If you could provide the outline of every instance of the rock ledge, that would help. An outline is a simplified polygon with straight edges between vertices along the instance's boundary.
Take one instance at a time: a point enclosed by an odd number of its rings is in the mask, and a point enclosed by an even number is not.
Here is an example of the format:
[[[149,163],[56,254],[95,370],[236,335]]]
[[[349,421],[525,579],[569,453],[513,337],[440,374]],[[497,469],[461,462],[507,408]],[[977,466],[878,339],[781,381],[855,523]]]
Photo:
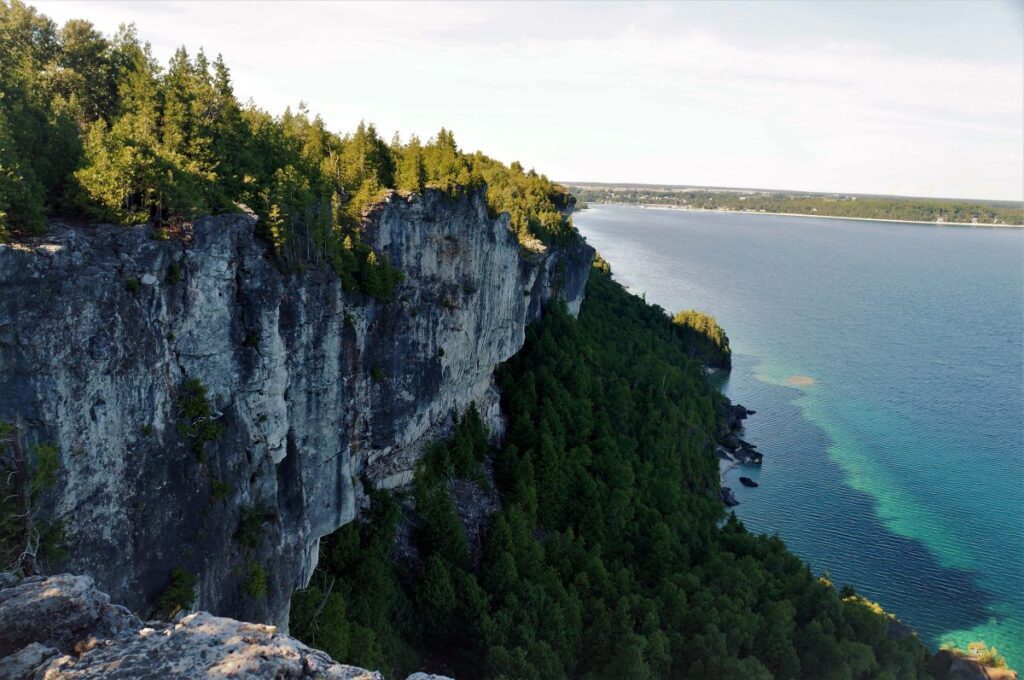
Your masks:
[[[201,612],[190,614],[173,623],[141,621],[125,608],[110,604],[108,595],[97,590],[90,577],[67,574],[28,578],[0,590],[0,680],[122,678],[194,678],[198,677],[357,680],[384,680],[380,673],[341,664],[322,651],[315,650],[286,635],[279,634],[274,626],[242,622]],[[9,584],[15,581],[6,574],[0,577],[0,584]]]

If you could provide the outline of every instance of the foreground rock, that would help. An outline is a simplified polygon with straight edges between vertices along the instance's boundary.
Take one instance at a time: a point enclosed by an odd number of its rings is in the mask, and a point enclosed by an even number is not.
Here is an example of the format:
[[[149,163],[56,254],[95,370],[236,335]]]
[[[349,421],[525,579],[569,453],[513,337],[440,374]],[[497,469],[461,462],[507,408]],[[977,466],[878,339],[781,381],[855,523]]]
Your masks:
[[[0,680],[78,680],[106,678],[251,678],[349,680],[384,680],[379,673],[337,663],[328,656],[276,631],[274,626],[246,623],[201,612],[188,615],[175,623],[142,622],[124,608],[110,604],[108,595],[96,590],[90,577],[66,575],[30,578],[0,591]]]
[[[998,668],[982,664],[978,660],[943,649],[936,653],[929,661],[928,668],[937,680],[1018,680],[1018,674],[1013,670],[1006,668]]]
[[[286,625],[291,592],[306,585],[314,569],[319,539],[354,518],[369,490],[406,485],[425,442],[443,434],[453,416],[475,401],[493,429],[501,429],[493,369],[521,348],[526,327],[554,297],[578,312],[594,251],[582,241],[539,252],[524,249],[508,227],[508,216],[491,217],[482,190],[457,199],[431,190],[420,196],[391,195],[369,215],[362,239],[405,275],[388,303],[342,288],[339,278],[324,267],[284,272],[266,245],[253,237],[253,219],[242,214],[199,219],[188,241],[155,239],[148,227],[55,228],[51,235],[0,246],[0,421],[21,420],[26,446],[49,441],[60,453],[59,481],[40,498],[42,523],[61,523],[66,559],[49,567],[90,575],[118,601],[148,617],[175,568],[196,575],[195,606],[219,615]],[[183,385],[190,379],[202,383],[220,433],[203,446],[181,429]]]

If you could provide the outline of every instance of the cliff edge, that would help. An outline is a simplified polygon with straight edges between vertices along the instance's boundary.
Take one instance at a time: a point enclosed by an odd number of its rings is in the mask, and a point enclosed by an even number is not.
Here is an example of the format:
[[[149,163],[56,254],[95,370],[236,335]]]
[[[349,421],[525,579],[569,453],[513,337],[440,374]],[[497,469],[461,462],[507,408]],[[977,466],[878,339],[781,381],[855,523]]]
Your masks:
[[[276,631],[274,626],[245,623],[200,612],[184,616],[174,623],[142,621],[125,608],[111,603],[108,595],[96,589],[91,578],[66,574],[49,577],[30,577],[18,583],[12,574],[2,573],[0,577],[0,680],[119,678],[132,679],[146,677],[183,678],[212,677],[347,680],[383,680],[379,673],[337,663],[328,656]]]
[[[369,214],[362,239],[405,274],[388,303],[343,290],[338,278],[325,269],[283,272],[266,245],[253,237],[254,219],[242,214],[197,220],[189,239],[157,240],[148,227],[56,228],[47,236],[0,246],[0,421],[20,421],[24,444],[53,443],[59,452],[57,482],[38,496],[40,518],[60,537],[52,567],[92,576],[102,590],[147,617],[176,569],[198,576],[192,608],[286,626],[291,592],[306,585],[315,567],[319,539],[354,518],[369,490],[407,485],[423,445],[449,428],[453,416],[475,401],[493,429],[502,429],[492,369],[523,346],[525,327],[556,297],[578,312],[594,251],[581,240],[535,253],[523,248],[508,227],[508,215],[490,216],[482,190],[456,198],[430,190],[419,196],[390,195]]]

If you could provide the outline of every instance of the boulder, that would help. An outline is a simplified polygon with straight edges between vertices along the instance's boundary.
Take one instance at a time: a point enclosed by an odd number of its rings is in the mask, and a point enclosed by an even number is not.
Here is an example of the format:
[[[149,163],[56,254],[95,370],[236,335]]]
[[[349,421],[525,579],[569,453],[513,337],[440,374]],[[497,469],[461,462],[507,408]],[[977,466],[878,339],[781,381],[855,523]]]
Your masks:
[[[727,507],[733,507],[739,504],[738,499],[737,501],[734,494],[730,487],[720,487],[720,495],[723,502]]]
[[[12,654],[33,643],[37,643],[65,652],[69,651],[76,642],[89,635],[113,636],[138,624],[138,620],[122,608],[111,605],[107,595],[97,590],[89,577],[64,574],[51,577],[31,577],[0,591],[0,656]]]
[[[972,658],[944,649],[936,653],[930,660],[928,664],[928,669],[937,680],[1018,680],[1018,675],[1015,671],[1005,668],[998,668],[987,666]]]
[[[754,412],[747,409],[739,404],[733,404],[728,411],[728,423],[730,430],[737,430],[743,427],[742,421]]]
[[[280,632],[274,626],[242,622],[201,612],[190,614],[175,623],[143,622],[122,607],[110,604],[108,595],[97,590],[89,577],[64,574],[50,577],[32,577],[0,590],[0,680],[26,680],[31,679],[62,680],[160,678],[169,679],[202,677],[349,680],[384,680],[380,673],[337,663],[323,651],[315,650]],[[1,577],[0,583],[12,583],[12,579]]]

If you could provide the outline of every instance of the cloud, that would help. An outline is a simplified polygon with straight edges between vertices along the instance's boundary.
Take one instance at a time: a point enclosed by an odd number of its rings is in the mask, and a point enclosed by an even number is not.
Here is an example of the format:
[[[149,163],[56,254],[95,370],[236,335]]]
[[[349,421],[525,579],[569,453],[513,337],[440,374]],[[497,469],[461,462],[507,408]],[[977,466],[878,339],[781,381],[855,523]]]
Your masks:
[[[1024,186],[1024,69],[1020,61],[1021,31],[999,25],[1001,7],[948,5],[888,9],[880,5],[731,4],[421,3],[251,3],[99,3],[41,3],[41,10],[61,19],[82,14],[110,32],[122,21],[133,20],[163,58],[180,43],[223,53],[233,72],[238,93],[273,111],[303,99],[335,129],[348,129],[364,117],[388,133],[396,129],[428,136],[443,125],[454,128],[462,144],[506,160],[520,159],[560,179],[617,180],[1019,199]],[[963,34],[958,43],[944,47],[928,37]],[[956,32],[965,15],[973,18],[972,32]],[[857,18],[872,10],[878,17]]]

